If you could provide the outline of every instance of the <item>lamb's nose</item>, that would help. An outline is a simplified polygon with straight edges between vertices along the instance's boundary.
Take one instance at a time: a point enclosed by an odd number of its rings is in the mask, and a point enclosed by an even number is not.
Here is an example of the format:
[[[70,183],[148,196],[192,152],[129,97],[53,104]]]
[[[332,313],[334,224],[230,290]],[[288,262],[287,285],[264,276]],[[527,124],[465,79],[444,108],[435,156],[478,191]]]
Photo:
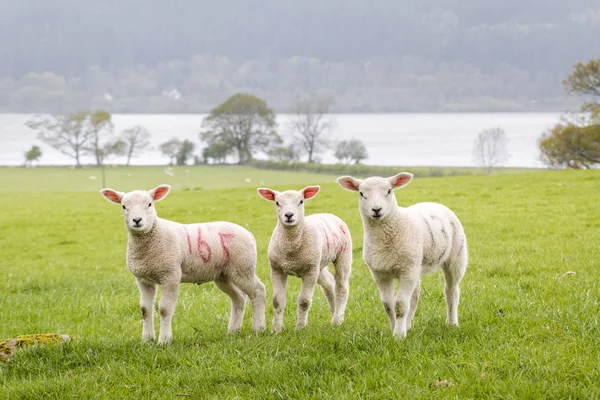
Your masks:
[[[375,214],[379,214],[379,213],[382,209],[382,207],[378,207],[376,208],[372,208],[372,210]]]
[[[142,221],[142,218],[140,217],[136,218],[131,219],[133,220],[135,224],[139,226],[141,221]]]
[[[285,215],[285,216],[287,219],[291,219],[292,218],[294,214],[290,212],[287,212]]]

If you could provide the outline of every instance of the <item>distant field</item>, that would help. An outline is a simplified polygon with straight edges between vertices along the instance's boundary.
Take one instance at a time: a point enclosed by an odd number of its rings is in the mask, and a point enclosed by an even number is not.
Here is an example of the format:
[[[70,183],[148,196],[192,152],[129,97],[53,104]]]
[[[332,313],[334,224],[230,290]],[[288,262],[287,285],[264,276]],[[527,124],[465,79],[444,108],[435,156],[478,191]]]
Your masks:
[[[263,185],[289,184],[290,185],[332,182],[337,176],[313,173],[267,170],[238,166],[172,166],[173,176],[166,175],[165,166],[138,166],[122,167],[106,167],[106,185],[115,189],[125,191],[137,189],[151,188],[163,183],[172,185],[174,190],[185,189],[199,190],[208,189],[246,187],[257,187]],[[94,191],[102,189],[102,170],[94,167],[78,169],[63,167],[16,168],[5,167],[0,169],[0,192],[53,192],[76,191]],[[246,179],[250,180],[249,184]]]
[[[541,172],[509,175],[419,178],[396,194],[403,206],[422,201],[441,201],[453,209],[465,225],[472,260],[461,288],[460,327],[452,330],[446,326],[442,275],[425,276],[414,327],[403,342],[394,342],[376,288],[362,260],[362,229],[355,196],[331,182],[332,176],[232,168],[192,167],[187,177],[179,167],[174,178],[165,177],[162,168],[140,169],[109,169],[108,185],[124,190],[171,182],[175,190],[157,206],[160,216],[182,222],[227,219],[247,227],[257,238],[259,253],[258,274],[268,288],[268,327],[272,316],[271,291],[266,249],[276,218],[271,204],[259,198],[254,189],[260,182],[281,189],[321,182],[323,191],[306,205],[307,212],[334,212],[349,224],[354,242],[354,264],[346,323],[340,328],[331,328],[324,294],[316,290],[307,330],[294,332],[298,279],[290,278],[284,334],[251,335],[249,308],[241,335],[226,336],[230,300],[212,284],[183,286],[173,324],[175,342],[166,348],[140,343],[141,327],[137,287],[124,262],[126,235],[119,207],[108,203],[96,192],[101,183],[88,179],[99,171],[0,169],[0,253],[0,339],[22,334],[54,332],[75,336],[72,343],[20,351],[8,364],[0,364],[0,399],[98,398],[117,399],[184,398],[262,398],[369,399],[472,398],[555,399],[600,397],[600,245],[600,171]],[[450,380],[451,387],[437,387],[436,380]],[[201,186],[201,192],[182,189]]]

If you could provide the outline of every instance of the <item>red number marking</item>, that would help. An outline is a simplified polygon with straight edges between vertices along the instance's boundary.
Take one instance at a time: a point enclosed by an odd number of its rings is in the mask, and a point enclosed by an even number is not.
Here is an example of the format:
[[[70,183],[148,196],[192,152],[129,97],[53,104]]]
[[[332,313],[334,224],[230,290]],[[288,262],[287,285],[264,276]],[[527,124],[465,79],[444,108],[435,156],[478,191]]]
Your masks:
[[[184,229],[187,239],[189,254],[192,255],[192,247],[191,238],[188,230],[184,225]]]
[[[201,229],[202,228],[198,227],[197,232],[198,233],[197,246],[200,258],[205,262],[205,263],[210,261],[211,257],[211,249],[209,245],[206,241],[202,240],[202,234]],[[205,252],[204,253],[204,255],[202,249],[204,248]]]
[[[225,239],[232,239],[236,236],[233,234],[231,234],[219,233],[220,240],[221,246],[223,250],[225,256],[226,262],[230,262],[230,253],[228,248],[225,243]]]

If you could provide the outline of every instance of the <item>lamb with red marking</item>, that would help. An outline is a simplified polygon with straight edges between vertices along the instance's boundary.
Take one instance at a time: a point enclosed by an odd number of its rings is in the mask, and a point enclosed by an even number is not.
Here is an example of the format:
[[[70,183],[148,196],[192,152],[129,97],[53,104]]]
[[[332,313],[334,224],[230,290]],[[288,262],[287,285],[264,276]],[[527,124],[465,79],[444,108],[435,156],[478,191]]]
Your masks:
[[[100,192],[108,201],[121,205],[128,234],[127,266],[136,278],[140,294],[140,304],[143,321],[142,341],[153,341],[155,337],[153,314],[157,285],[162,285],[163,289],[159,304],[160,328],[158,344],[166,344],[172,340],[172,320],[181,283],[193,283],[200,284],[212,281],[231,298],[232,304],[228,330],[231,334],[241,330],[247,295],[251,299],[253,315],[252,330],[258,332],[266,330],[265,315],[266,290],[264,285],[255,274],[257,254],[255,239],[251,233],[237,224],[223,221],[193,224],[182,224],[157,217],[155,203],[165,198],[170,190],[170,185],[161,185],[149,191],[138,190],[126,193],[107,188]]]
[[[268,257],[271,267],[271,277],[274,291],[273,303],[274,311],[272,331],[278,332],[284,329],[283,315],[286,304],[287,276],[292,275],[302,279],[301,291],[298,298],[297,322],[296,329],[301,329],[306,326],[315,286],[319,284],[327,299],[331,310],[332,324],[339,325],[343,323],[349,292],[349,280],[352,264],[352,239],[347,225],[338,217],[332,214],[324,213],[304,216],[304,202],[318,194],[320,186],[309,186],[300,191],[288,190],[281,193],[267,188],[257,189],[260,196],[275,203],[278,221],[270,240],[268,251]],[[335,267],[335,278],[326,268],[331,262]]]

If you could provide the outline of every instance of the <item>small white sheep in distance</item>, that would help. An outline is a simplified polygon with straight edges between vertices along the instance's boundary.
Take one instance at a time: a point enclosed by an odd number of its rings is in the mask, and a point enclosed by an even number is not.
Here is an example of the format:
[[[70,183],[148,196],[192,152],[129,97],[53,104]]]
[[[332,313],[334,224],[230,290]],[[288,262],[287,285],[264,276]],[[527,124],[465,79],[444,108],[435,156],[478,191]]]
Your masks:
[[[304,217],[304,201],[317,195],[320,186],[309,186],[300,191],[288,190],[281,193],[267,188],[257,188],[259,195],[265,199],[275,203],[278,221],[270,240],[268,253],[271,269],[271,278],[274,290],[273,304],[274,310],[272,332],[280,332],[284,328],[283,315],[286,304],[286,291],[288,274],[302,278],[301,291],[297,300],[297,330],[306,327],[315,286],[319,284],[327,299],[331,310],[332,324],[338,325],[343,323],[349,292],[349,281],[352,263],[352,241],[348,227],[341,219],[332,214],[322,213]],[[335,279],[326,268],[332,262],[335,267]]]
[[[127,193],[120,192],[107,188],[100,192],[110,202],[121,205],[128,233],[127,266],[136,278],[140,294],[140,303],[143,320],[142,340],[153,341],[155,337],[153,315],[157,284],[162,285],[163,289],[159,304],[160,323],[159,344],[166,344],[172,340],[171,324],[181,283],[202,283],[214,281],[217,287],[231,298],[232,305],[228,331],[232,333],[241,330],[246,301],[245,294],[251,299],[253,315],[252,329],[256,332],[265,331],[265,287],[255,274],[257,254],[255,240],[252,234],[241,226],[225,221],[194,224],[183,224],[159,218],[153,205],[166,197],[170,190],[170,185],[161,185],[149,191],[138,190]]]
[[[410,328],[419,299],[421,274],[435,272],[440,266],[444,274],[448,325],[458,325],[459,284],[466,271],[468,262],[467,243],[463,228],[457,216],[444,205],[430,202],[419,203],[406,208],[398,206],[393,189],[405,186],[412,180],[413,174],[403,172],[389,178],[373,177],[364,180],[356,179],[350,176],[338,177],[338,183],[347,190],[359,192],[359,208],[364,230],[363,258],[376,283],[395,338],[402,339]],[[394,297],[394,282],[399,280],[397,293]]]

